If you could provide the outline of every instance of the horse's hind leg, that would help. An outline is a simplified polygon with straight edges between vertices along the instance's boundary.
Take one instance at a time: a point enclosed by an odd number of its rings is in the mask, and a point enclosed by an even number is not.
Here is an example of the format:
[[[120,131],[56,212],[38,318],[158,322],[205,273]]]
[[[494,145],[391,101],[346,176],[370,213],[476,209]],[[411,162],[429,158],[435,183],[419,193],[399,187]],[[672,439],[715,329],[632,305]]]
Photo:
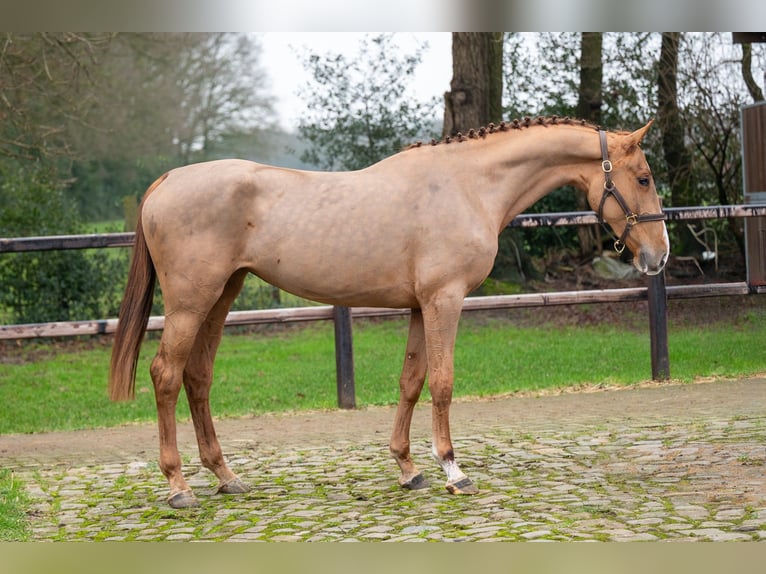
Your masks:
[[[212,385],[213,365],[217,349],[221,340],[226,316],[233,301],[241,289],[247,272],[243,270],[237,272],[229,279],[221,296],[207,316],[197,335],[192,352],[185,368],[183,380],[188,399],[196,434],[202,464],[216,475],[219,480],[219,493],[236,494],[247,492],[248,488],[229,468],[224,460],[221,448],[214,428],[209,403],[209,392]]]
[[[412,461],[410,450],[410,427],[414,408],[420,396],[426,375],[427,364],[422,312],[418,309],[413,309],[411,313],[409,331],[403,368],[400,380],[400,396],[390,443],[390,451],[402,471],[398,482],[403,488],[412,489],[420,489],[429,485]]]
[[[211,309],[217,306],[225,291],[226,277],[220,278],[219,289],[205,289],[181,273],[160,272],[158,267],[158,274],[165,301],[165,325],[158,351],[152,362],[150,370],[154,386],[158,417],[160,452],[160,468],[168,481],[170,489],[168,503],[175,508],[195,506],[199,503],[183,477],[181,460],[177,445],[176,428],[176,406],[181,386],[185,383],[187,363],[200,364],[200,355],[210,358],[210,366],[217,344],[217,339],[211,354],[207,348],[201,354],[199,341],[207,341],[207,336],[199,331],[205,325],[205,332],[209,331]],[[206,278],[206,285],[214,286],[219,279],[210,273]],[[194,405],[195,401],[190,400],[190,404]]]
[[[177,445],[176,428],[176,405],[183,379],[183,371],[202,320],[200,314],[190,311],[170,311],[166,316],[166,323],[157,353],[152,362],[150,370],[155,392],[157,410],[160,448],[160,468],[168,481],[170,490],[168,501],[173,508],[195,507],[198,503],[182,474],[182,464]]]

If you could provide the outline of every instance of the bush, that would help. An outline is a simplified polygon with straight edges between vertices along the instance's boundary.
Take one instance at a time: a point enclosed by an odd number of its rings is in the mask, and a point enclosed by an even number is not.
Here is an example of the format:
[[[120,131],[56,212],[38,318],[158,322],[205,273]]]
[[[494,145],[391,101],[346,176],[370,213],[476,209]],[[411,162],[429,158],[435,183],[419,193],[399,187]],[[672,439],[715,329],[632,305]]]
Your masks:
[[[47,251],[43,252],[9,253],[0,255],[0,283],[4,286],[0,293],[0,311],[3,322],[24,323],[85,319],[115,315],[121,294],[115,293],[115,287],[124,283],[116,279],[126,270],[126,259],[103,252],[93,253],[82,251]],[[5,237],[22,237],[81,233],[76,212],[60,184],[55,184],[42,167],[34,164],[30,167],[11,163],[0,164],[0,202],[3,206],[0,216],[0,227]]]

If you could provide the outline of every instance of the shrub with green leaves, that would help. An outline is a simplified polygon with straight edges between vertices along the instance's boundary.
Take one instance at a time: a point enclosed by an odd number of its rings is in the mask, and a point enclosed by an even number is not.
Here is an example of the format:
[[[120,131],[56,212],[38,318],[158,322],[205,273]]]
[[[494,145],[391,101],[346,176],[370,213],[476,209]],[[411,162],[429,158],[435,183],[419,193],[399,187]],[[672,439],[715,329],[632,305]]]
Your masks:
[[[89,319],[115,315],[118,308],[123,275],[127,266],[127,255],[114,257],[102,250],[97,252],[68,250],[0,254],[0,317],[3,322],[26,323],[65,320]],[[0,213],[0,235],[7,237],[23,237],[74,234],[81,232],[76,212],[62,185],[56,183],[41,166],[33,164],[22,165],[10,162],[0,164],[0,204],[4,206]]]

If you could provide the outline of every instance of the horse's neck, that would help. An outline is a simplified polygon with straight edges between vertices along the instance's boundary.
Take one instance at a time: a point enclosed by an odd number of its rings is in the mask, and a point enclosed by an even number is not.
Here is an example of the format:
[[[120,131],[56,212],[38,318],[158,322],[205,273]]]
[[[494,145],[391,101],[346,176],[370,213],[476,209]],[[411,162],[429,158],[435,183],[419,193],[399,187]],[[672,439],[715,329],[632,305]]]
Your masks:
[[[599,148],[597,133],[593,130],[569,126],[532,127],[527,130],[502,134],[494,141],[488,137],[479,159],[484,165],[481,172],[486,180],[483,185],[476,187],[489,212],[497,218],[498,231],[502,230],[514,217],[555,189],[569,184],[582,188],[595,169],[599,169],[598,154]]]

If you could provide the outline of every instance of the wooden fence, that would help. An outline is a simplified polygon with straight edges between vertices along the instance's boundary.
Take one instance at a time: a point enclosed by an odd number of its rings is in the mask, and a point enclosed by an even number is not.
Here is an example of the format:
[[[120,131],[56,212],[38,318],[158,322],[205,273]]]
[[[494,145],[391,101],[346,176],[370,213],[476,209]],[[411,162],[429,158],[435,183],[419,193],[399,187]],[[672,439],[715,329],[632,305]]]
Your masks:
[[[666,286],[664,273],[649,278],[646,287],[523,294],[465,298],[464,311],[612,302],[648,301],[652,379],[667,380],[670,375],[667,336],[667,299],[678,299],[766,293],[766,286],[741,282],[675,286]],[[306,321],[331,320],[335,321],[336,365],[339,407],[354,408],[355,402],[351,318],[407,315],[408,309],[354,308],[312,306],[308,307],[230,312],[226,321],[226,326]],[[0,253],[132,246],[134,233],[105,234],[16,238],[0,238]],[[117,319],[57,322],[34,324],[0,326],[0,339],[13,339],[105,334],[114,332]],[[664,209],[670,221],[698,220],[737,217],[766,217],[766,205],[731,205]],[[508,227],[530,227],[598,224],[594,212],[527,214],[516,217]],[[150,317],[148,331],[162,330],[164,317]]]

